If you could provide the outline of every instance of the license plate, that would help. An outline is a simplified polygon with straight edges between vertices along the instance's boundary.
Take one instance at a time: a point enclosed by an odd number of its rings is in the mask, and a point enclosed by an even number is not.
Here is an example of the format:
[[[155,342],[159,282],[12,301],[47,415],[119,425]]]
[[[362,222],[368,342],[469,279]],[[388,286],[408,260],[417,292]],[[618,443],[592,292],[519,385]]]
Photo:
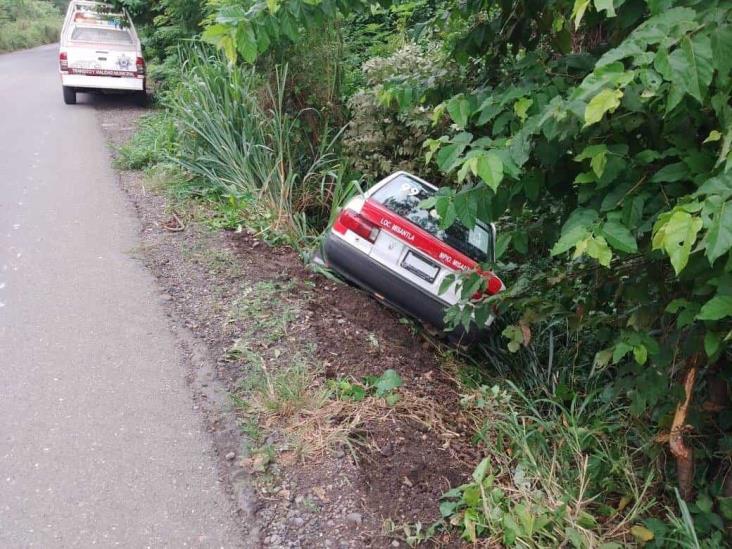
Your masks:
[[[401,264],[402,267],[430,283],[434,281],[440,269],[437,265],[426,259],[425,259],[411,251],[408,251]]]

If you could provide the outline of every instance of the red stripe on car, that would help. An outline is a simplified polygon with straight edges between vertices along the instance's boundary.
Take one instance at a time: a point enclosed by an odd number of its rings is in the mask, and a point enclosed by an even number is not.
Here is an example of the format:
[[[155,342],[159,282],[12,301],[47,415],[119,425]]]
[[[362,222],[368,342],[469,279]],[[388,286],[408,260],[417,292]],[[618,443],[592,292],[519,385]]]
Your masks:
[[[464,271],[476,270],[488,279],[487,293],[494,294],[502,290],[504,286],[502,281],[495,274],[481,270],[477,262],[449,246],[428,232],[409,221],[392,212],[382,205],[371,199],[367,199],[363,206],[360,215],[394,235],[399,239],[412,246],[446,266],[452,269]]]

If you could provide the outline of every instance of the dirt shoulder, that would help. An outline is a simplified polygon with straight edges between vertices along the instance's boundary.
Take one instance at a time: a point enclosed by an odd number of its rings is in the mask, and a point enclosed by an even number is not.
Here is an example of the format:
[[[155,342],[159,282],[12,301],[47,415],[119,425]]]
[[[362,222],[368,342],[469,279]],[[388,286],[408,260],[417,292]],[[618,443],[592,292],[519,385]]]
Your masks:
[[[250,544],[271,547],[400,547],[421,537],[413,525],[420,522],[425,529],[440,518],[439,498],[446,490],[464,482],[481,456],[471,441],[475,426],[461,413],[459,386],[443,356],[398,315],[356,289],[308,271],[295,251],[286,247],[272,248],[245,230],[238,233],[211,228],[202,205],[175,206],[141,171],[119,173],[120,184],[136,207],[141,223],[141,247],[133,252],[151,269],[167,293],[167,310],[191,355],[190,381],[219,453],[220,471],[240,509],[242,520],[249,530]],[[122,103],[104,100],[98,107],[100,123],[113,148],[129,138],[142,111]],[[401,382],[379,391],[379,381],[393,369]],[[460,545],[460,541],[438,532],[430,541],[439,545]]]

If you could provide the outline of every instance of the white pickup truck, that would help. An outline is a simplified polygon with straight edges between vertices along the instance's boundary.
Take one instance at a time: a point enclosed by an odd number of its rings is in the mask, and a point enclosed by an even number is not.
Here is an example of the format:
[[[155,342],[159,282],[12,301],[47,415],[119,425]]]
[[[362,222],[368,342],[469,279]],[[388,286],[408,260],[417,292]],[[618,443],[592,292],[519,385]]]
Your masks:
[[[140,102],[146,101],[146,70],[140,42],[134,26],[127,12],[115,13],[108,4],[84,0],[72,0],[69,5],[61,35],[59,57],[59,66],[65,104],[76,104],[76,92],[99,93],[110,91],[121,91],[135,94]]]

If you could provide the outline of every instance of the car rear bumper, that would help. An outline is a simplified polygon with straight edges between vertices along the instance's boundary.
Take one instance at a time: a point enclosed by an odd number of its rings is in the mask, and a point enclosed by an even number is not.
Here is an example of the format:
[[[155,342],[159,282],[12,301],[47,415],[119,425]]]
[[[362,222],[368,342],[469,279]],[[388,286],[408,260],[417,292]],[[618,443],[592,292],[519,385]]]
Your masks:
[[[145,79],[135,77],[131,78],[123,77],[95,76],[63,74],[61,76],[63,86],[81,89],[111,90],[132,91],[143,91],[145,88]]]
[[[391,272],[362,252],[330,232],[323,246],[324,259],[327,265],[352,282],[364,288],[392,306],[408,315],[415,317],[440,329],[444,328],[443,316],[449,305],[396,274]]]

